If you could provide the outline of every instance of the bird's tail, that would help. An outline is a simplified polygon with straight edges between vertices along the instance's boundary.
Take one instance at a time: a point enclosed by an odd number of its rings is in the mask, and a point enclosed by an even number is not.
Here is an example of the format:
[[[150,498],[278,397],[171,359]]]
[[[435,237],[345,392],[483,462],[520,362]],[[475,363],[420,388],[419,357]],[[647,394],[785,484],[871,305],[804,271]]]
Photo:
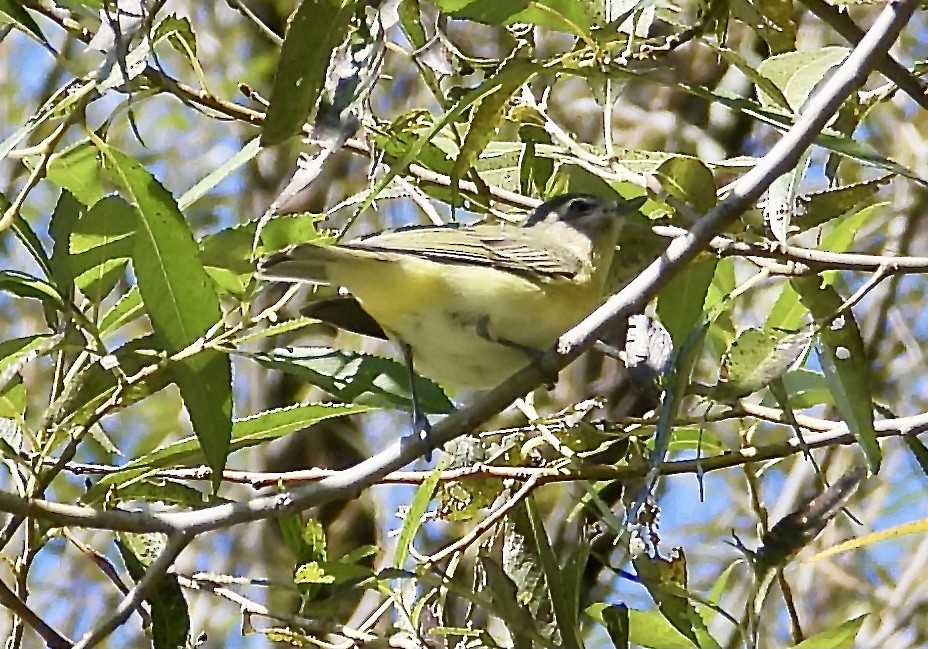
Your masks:
[[[336,246],[325,246],[313,244],[303,244],[290,247],[259,261],[257,277],[271,280],[305,282],[316,284],[330,284],[332,280],[329,270],[332,265],[342,262],[349,253]]]

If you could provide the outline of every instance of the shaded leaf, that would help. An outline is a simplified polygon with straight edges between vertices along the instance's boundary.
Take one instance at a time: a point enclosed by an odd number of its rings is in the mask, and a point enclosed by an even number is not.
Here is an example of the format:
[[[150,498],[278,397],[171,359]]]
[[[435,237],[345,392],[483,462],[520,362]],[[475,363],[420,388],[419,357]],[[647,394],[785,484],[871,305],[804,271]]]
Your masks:
[[[513,94],[539,70],[536,64],[525,59],[509,58],[483,85],[491,84],[494,88],[491,92],[483,97],[473,111],[464,140],[451,172],[452,177],[456,182],[470,169],[495,134],[503,119],[503,111]]]
[[[876,195],[880,187],[890,181],[891,175],[886,175],[867,181],[830,189],[810,194],[800,197],[800,204],[804,207],[804,211],[793,219],[793,224],[803,230],[815,227],[840,216]]]
[[[577,582],[565,578],[555,556],[533,497],[529,496],[526,500],[526,509],[535,543],[535,547],[547,585],[552,608],[562,642],[565,646],[582,648],[584,645],[579,620],[579,592],[576,588]]]
[[[176,649],[187,645],[190,626],[188,606],[176,576],[172,573],[165,573],[150,583],[144,599],[148,603],[151,617],[151,628],[148,630],[152,638],[152,649]],[[135,582],[139,582],[144,576],[146,571],[165,548],[165,536],[160,534],[140,534],[118,533],[117,547],[128,571]]]
[[[537,622],[528,609],[520,603],[517,587],[492,558],[482,555],[478,560],[486,579],[486,589],[492,600],[493,609],[490,613],[503,621],[511,634],[514,647],[532,647],[531,635],[537,635]]]
[[[38,25],[32,17],[20,3],[13,0],[0,0],[0,13],[6,16],[22,30],[32,35],[43,44],[49,44]]]
[[[84,214],[85,206],[75,199],[73,195],[66,190],[62,190],[51,217],[49,225],[49,233],[54,242],[50,261],[51,279],[62,295],[73,295],[72,285],[74,278],[72,273],[69,246],[71,234],[78,220]]]
[[[341,0],[303,0],[289,21],[276,72],[270,102],[262,128],[261,143],[265,146],[276,145],[298,133],[316,105],[322,90],[329,61],[335,48],[346,39],[355,4]]]
[[[925,447],[918,438],[912,435],[905,435],[904,440],[906,445],[915,458],[923,473],[928,477],[928,448]]]
[[[322,347],[276,349],[269,352],[248,352],[240,350],[236,353],[255,361],[263,366],[296,375],[344,401],[371,405],[411,409],[411,401],[408,386],[408,373],[404,364],[385,358]],[[438,385],[427,379],[417,376],[416,382],[419,405],[428,413],[444,414],[453,410],[453,405]]]
[[[874,427],[870,371],[870,365],[860,331],[852,312],[848,310],[836,316],[842,304],[842,300],[832,286],[821,286],[819,276],[792,278],[791,283],[799,295],[802,302],[820,325],[818,354],[838,410],[863,450],[872,473],[878,473],[882,456]]]
[[[78,219],[72,229],[69,246],[71,274],[78,289],[93,302],[98,303],[110,293],[123,275],[133,250],[133,236],[137,221],[135,208],[118,196],[108,196],[97,202]]]
[[[657,314],[660,321],[670,334],[675,349],[679,349],[690,334],[701,322],[706,297],[713,278],[718,260],[711,258],[691,262],[683,272],[676,273],[658,294],[657,301]]]
[[[709,168],[696,158],[684,156],[673,156],[659,166],[656,173],[665,191],[686,204],[702,215],[712,209],[717,202],[715,179]]]

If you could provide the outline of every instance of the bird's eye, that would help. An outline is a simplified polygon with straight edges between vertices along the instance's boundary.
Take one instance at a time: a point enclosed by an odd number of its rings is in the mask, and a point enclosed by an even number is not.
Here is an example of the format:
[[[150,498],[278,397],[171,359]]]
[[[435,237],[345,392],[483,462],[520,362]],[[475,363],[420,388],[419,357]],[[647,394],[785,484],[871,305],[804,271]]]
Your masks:
[[[580,197],[574,199],[569,203],[566,216],[567,219],[577,218],[588,214],[593,211],[595,206],[589,199]]]

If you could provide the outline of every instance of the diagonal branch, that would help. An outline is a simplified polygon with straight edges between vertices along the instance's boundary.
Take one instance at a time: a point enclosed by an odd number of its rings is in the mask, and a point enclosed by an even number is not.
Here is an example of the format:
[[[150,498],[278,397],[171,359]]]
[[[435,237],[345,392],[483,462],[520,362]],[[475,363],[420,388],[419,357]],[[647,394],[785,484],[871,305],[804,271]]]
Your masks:
[[[876,58],[874,67],[908,95],[924,109],[928,110],[928,85],[907,69],[888,53],[884,53]],[[822,0],[801,0],[804,5],[819,18],[830,26],[846,40],[855,45],[864,38],[864,33],[854,22],[847,13],[843,13],[839,8]]]
[[[144,576],[127,594],[112,613],[93,629],[83,636],[79,642],[74,645],[73,649],[90,649],[97,645],[111,633],[125,622],[128,618],[142,603],[149,590],[158,579],[162,578],[173,565],[177,557],[190,542],[193,537],[187,534],[179,533],[171,536],[164,549],[155,561],[147,569]]]

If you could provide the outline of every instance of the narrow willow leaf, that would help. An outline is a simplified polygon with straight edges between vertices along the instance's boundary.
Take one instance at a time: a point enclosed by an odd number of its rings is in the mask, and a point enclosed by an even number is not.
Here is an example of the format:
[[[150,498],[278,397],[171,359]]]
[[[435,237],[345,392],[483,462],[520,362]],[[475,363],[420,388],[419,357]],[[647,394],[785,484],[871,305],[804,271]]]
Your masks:
[[[318,101],[324,83],[329,61],[335,48],[346,39],[355,4],[339,0],[304,0],[290,18],[275,76],[269,105],[262,129],[261,143],[266,146],[278,144],[298,133]]]
[[[864,182],[847,185],[805,195],[800,198],[800,202],[804,209],[803,213],[794,218],[793,223],[803,231],[815,227],[840,216],[857,206],[873,198],[882,186],[889,182],[891,175],[884,175],[877,178]]]
[[[516,586],[493,559],[488,556],[481,556],[478,560],[486,580],[486,588],[492,600],[493,608],[490,613],[504,622],[512,637],[514,647],[528,647],[535,646],[530,637],[538,635],[538,623],[527,608],[521,604]],[[577,649],[581,649],[583,645],[577,645]]]
[[[904,438],[906,445],[915,458],[924,474],[928,477],[928,448],[916,437],[912,435],[906,435]]]
[[[483,98],[473,112],[463,144],[453,166],[451,175],[456,184],[473,165],[495,134],[503,120],[504,108],[514,93],[538,71],[537,65],[524,59],[510,58],[484,83],[491,83],[495,89]]]
[[[233,156],[213,170],[177,199],[179,209],[184,210],[192,205],[240,168],[256,157],[260,150],[260,138],[256,137],[249,141]]]
[[[435,492],[440,477],[441,467],[437,465],[426,479],[420,484],[406,513],[402,528],[399,535],[393,561],[393,567],[402,569],[409,554],[409,549],[422,523],[425,514]]]
[[[866,614],[845,622],[837,627],[817,633],[794,646],[794,649],[841,649],[855,645],[853,641],[866,619]]]
[[[137,162],[117,150],[109,148],[104,151],[114,168],[114,173],[135,204],[138,217],[137,229],[133,239],[132,262],[141,295],[156,334],[161,338],[169,354],[177,353],[202,337],[222,316],[217,294],[198,257],[199,249],[173,198],[155,178]],[[214,470],[214,487],[218,482],[228,452],[232,421],[231,363],[227,354],[211,350],[206,350],[171,365],[171,371],[183,397],[185,406],[209,464]]]
[[[233,425],[230,447],[231,452],[265,443],[311,427],[315,424],[330,418],[368,412],[368,407],[353,405],[307,404],[266,411],[250,417],[236,420]],[[128,463],[118,472],[105,477],[92,486],[82,498],[84,503],[92,503],[105,496],[109,489],[123,485],[164,468],[195,465],[202,461],[203,453],[196,437],[189,437],[161,447]]]
[[[72,231],[86,208],[67,190],[62,190],[50,221],[49,232],[54,242],[51,257],[49,261],[50,269],[50,278],[56,286],[62,295],[73,295],[73,276],[71,268],[69,244]]]
[[[129,291],[122,295],[116,303],[106,313],[102,319],[99,326],[101,334],[117,329],[142,315],[144,311],[144,307],[140,293],[137,286],[133,286]]]
[[[874,427],[873,402],[871,391],[870,365],[857,322],[850,309],[835,317],[843,302],[833,287],[820,285],[820,279],[817,275],[809,277],[798,277],[791,280],[791,284],[799,295],[802,302],[820,324],[819,335],[819,357],[839,412],[860,445],[867,459],[871,472],[875,474],[879,471],[882,455]]]
[[[546,581],[553,611],[561,637],[561,641],[564,646],[582,648],[584,644],[579,621],[579,593],[575,591],[573,584],[566,582],[549,540],[541,516],[531,495],[526,501],[526,508],[534,539],[536,549]]]
[[[235,352],[264,366],[299,376],[343,401],[389,407],[412,408],[408,386],[408,373],[404,365],[390,359],[322,347],[315,348],[281,348],[266,352],[249,352],[240,350]],[[440,387],[428,379],[416,376],[418,402],[427,413],[446,414],[454,408]]]
[[[0,13],[5,15],[22,30],[32,35],[40,42],[47,45],[48,42],[41,30],[39,26],[22,5],[22,3],[11,0],[0,0]]]
[[[151,626],[146,632],[151,636],[153,649],[169,649],[187,646],[190,629],[190,621],[187,603],[175,574],[168,572],[154,579],[145,592],[145,601],[149,606]],[[139,534],[119,533],[117,544],[120,554],[132,579],[136,582],[140,581],[165,547],[165,536],[160,534]]]

